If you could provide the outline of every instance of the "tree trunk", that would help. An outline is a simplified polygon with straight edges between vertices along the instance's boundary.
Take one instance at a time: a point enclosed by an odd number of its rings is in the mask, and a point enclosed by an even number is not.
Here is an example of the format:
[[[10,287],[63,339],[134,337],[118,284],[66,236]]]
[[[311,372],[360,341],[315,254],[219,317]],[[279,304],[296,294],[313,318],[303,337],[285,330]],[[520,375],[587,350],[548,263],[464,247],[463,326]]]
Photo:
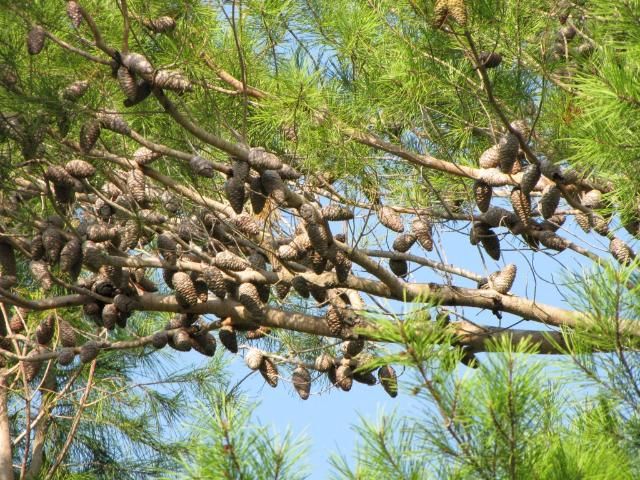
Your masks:
[[[10,430],[7,400],[7,381],[5,376],[0,374],[0,480],[13,480],[14,476],[13,469]]]

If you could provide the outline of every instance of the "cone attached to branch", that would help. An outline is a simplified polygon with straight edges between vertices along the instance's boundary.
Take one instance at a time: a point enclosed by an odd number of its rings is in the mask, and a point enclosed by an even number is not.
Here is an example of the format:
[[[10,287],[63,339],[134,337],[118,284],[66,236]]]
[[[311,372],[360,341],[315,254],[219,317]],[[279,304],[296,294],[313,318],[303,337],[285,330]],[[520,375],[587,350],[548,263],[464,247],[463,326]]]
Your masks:
[[[299,366],[292,372],[292,382],[295,389],[298,394],[302,400],[308,399],[310,392],[311,379],[309,371],[303,366]]]
[[[492,188],[488,184],[481,180],[476,180],[473,185],[473,189],[475,201],[478,208],[482,212],[486,212],[490,206],[492,195]]]
[[[178,271],[174,273],[172,280],[172,284],[175,290],[176,299],[181,306],[185,308],[195,305],[198,301],[198,297],[196,289],[190,276],[186,273]]]
[[[404,231],[404,227],[401,216],[389,207],[385,206],[380,206],[376,209],[376,213],[381,223],[387,228],[396,232],[401,233]]]
[[[230,325],[224,325],[219,329],[218,333],[220,341],[226,349],[232,353],[237,353],[238,351],[237,335],[235,329]]]
[[[397,397],[398,391],[398,385],[397,376],[395,370],[390,366],[386,365],[378,368],[378,377],[380,382],[387,394],[393,398]]]
[[[35,55],[39,54],[42,50],[44,46],[45,42],[45,33],[44,29],[40,26],[36,24],[29,32],[27,36],[27,47],[29,55]]]

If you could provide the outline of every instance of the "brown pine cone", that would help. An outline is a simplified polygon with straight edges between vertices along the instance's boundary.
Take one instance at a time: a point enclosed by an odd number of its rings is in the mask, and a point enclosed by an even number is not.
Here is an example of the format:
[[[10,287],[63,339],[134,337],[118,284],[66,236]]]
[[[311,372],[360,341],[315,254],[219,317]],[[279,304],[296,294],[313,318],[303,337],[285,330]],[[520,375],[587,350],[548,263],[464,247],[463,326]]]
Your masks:
[[[169,16],[161,16],[161,17],[150,19],[143,19],[142,24],[148,29],[156,33],[165,33],[173,31],[176,27],[176,23],[175,19]]]
[[[403,259],[389,259],[389,266],[392,272],[397,276],[402,278],[407,275],[409,270],[407,261]]]
[[[78,2],[74,0],[68,0],[66,7],[66,12],[74,28],[78,28],[82,21],[83,17]]]
[[[341,335],[344,324],[344,319],[341,311],[337,308],[330,304],[326,312],[326,319],[329,330],[332,335],[338,337]]]
[[[237,335],[235,329],[230,325],[224,325],[219,329],[218,333],[220,341],[226,349],[232,353],[237,353],[238,351]]]
[[[252,319],[258,321],[264,319],[266,313],[265,306],[261,300],[256,286],[250,283],[242,283],[238,289],[238,300],[245,308],[249,313]]]
[[[376,209],[376,213],[381,223],[387,228],[396,232],[401,233],[404,231],[404,227],[402,217],[389,207],[385,206],[380,206]]]
[[[309,372],[304,366],[300,365],[293,371],[292,376],[292,382],[295,389],[298,394],[302,400],[308,399],[310,392],[311,381],[311,377]]]
[[[430,221],[425,217],[416,217],[412,223],[412,232],[416,237],[420,245],[428,251],[432,251],[433,247],[432,227]]]
[[[404,233],[397,236],[393,243],[392,247],[394,250],[402,253],[406,253],[413,245],[416,242],[417,238],[413,233]]]
[[[627,265],[633,261],[635,257],[633,250],[623,241],[617,238],[611,240],[609,247],[609,251],[612,255],[619,263],[623,265]]]
[[[489,209],[492,196],[492,188],[486,183],[481,180],[476,180],[473,185],[473,190],[476,204],[481,212],[485,212]]]
[[[242,213],[245,200],[245,187],[243,181],[235,177],[231,177],[226,180],[224,188],[226,195],[230,205],[236,214]]]
[[[267,357],[263,357],[262,362],[259,368],[261,374],[265,380],[271,387],[275,388],[278,383],[278,370],[276,365],[271,359]]]
[[[44,46],[46,37],[44,29],[40,26],[36,25],[28,32],[27,39],[27,47],[29,55],[35,55],[39,54],[42,50]]]
[[[249,152],[249,162],[253,168],[259,171],[267,170],[271,170],[275,171],[280,169],[282,166],[281,160],[274,154],[266,151],[260,147],[251,148]]]
[[[535,164],[530,164],[525,168],[521,178],[520,187],[524,194],[530,194],[530,192],[534,190],[541,176],[541,172],[539,167]]]
[[[50,342],[53,337],[54,331],[54,317],[50,315],[40,322],[36,329],[35,335],[37,343],[41,345],[46,345]]]
[[[519,187],[514,187],[511,192],[510,198],[514,211],[526,229],[531,226],[531,208],[530,197],[523,192]]]
[[[81,346],[79,357],[80,357],[80,361],[84,364],[91,362],[96,359],[98,355],[100,350],[100,345],[96,342],[90,341]]]
[[[92,177],[96,172],[95,167],[89,163],[83,160],[76,159],[70,161],[66,163],[64,168],[68,173],[74,177],[79,179]]]
[[[58,319],[58,330],[59,340],[63,347],[72,348],[76,346],[76,337],[75,332],[72,326],[67,321],[63,319]]]
[[[175,272],[172,278],[172,284],[175,291],[176,299],[181,306],[185,308],[195,305],[198,301],[198,295],[192,280],[190,276],[186,273],[178,271],[180,272]]]
[[[89,120],[81,126],[80,135],[80,148],[84,153],[88,153],[92,150],[100,136],[100,123],[95,120]]]
[[[378,377],[380,382],[387,394],[393,398],[397,397],[398,391],[398,385],[397,376],[395,371],[392,366],[387,365],[379,368],[378,371]]]
[[[284,204],[286,200],[286,188],[278,172],[274,170],[264,170],[261,175],[261,180],[262,186],[266,194],[270,196],[278,206]]]
[[[560,190],[554,184],[553,186],[549,185],[544,189],[538,205],[538,208],[543,218],[548,219],[553,216],[559,204],[561,196]]]

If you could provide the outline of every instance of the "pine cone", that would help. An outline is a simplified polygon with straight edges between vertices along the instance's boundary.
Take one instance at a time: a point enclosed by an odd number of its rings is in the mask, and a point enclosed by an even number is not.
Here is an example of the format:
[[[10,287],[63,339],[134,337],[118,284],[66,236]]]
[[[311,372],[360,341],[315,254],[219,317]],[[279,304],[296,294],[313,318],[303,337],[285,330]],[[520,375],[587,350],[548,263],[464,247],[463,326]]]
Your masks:
[[[168,335],[166,331],[160,331],[155,333],[152,337],[152,341],[151,342],[154,348],[158,349],[162,349],[163,348],[167,345],[168,341]]]
[[[53,337],[54,331],[54,318],[50,315],[40,322],[36,329],[35,335],[37,343],[41,345],[46,345],[50,342]]]
[[[254,214],[258,214],[262,212],[266,203],[267,194],[263,188],[261,179],[259,175],[252,173],[249,182],[249,198],[251,203],[252,209]]]
[[[216,347],[216,342],[215,337],[208,332],[204,331],[205,332],[199,332],[191,336],[191,347],[199,353],[203,355],[208,357],[212,357],[215,355]]]
[[[490,257],[495,260],[499,260],[501,252],[500,247],[500,243],[497,235],[490,228],[485,228],[478,232],[477,234],[480,241],[485,250]]]
[[[216,267],[226,270],[237,272],[246,270],[248,266],[244,260],[233,253],[227,250],[223,250],[217,254],[214,259],[214,263]]]
[[[306,299],[310,296],[309,286],[307,281],[304,277],[300,276],[296,276],[292,278],[291,284],[295,291],[302,297]]]
[[[47,266],[48,265],[41,261],[30,261],[30,270],[34,278],[41,286],[43,290],[47,291],[51,289],[53,285],[53,281],[50,273]]]
[[[87,342],[81,347],[79,356],[82,363],[85,364],[89,363],[96,359],[98,355],[100,350],[100,345],[96,342],[90,341]]]
[[[186,330],[182,329],[178,329],[169,335],[168,342],[169,346],[178,351],[186,352],[190,351],[192,347],[192,343],[191,338]]]
[[[510,290],[516,277],[517,269],[514,264],[508,264],[501,270],[490,275],[488,281],[488,287],[493,289],[499,293],[503,294],[507,294]]]
[[[229,177],[225,183],[225,192],[230,205],[236,214],[242,213],[245,200],[245,187],[243,181],[235,177]]]
[[[73,348],[63,348],[58,352],[57,361],[58,365],[62,366],[66,366],[71,364],[75,357],[75,352]]]
[[[331,204],[321,209],[322,217],[329,221],[345,221],[350,220],[354,218],[354,213],[348,208],[338,204]]]
[[[36,24],[29,32],[27,36],[27,43],[28,53],[31,55],[35,55],[39,54],[42,50],[44,46],[45,42],[45,33],[44,29],[40,26]]]
[[[524,194],[530,194],[530,192],[534,190],[541,176],[541,172],[539,167],[535,164],[529,164],[525,169],[522,175],[520,186],[521,189]]]
[[[260,147],[251,148],[249,152],[249,162],[253,168],[259,171],[268,170],[279,170],[282,166],[281,160],[274,154],[266,151]]]
[[[609,233],[608,221],[602,216],[598,214],[591,214],[591,224],[596,232],[597,233],[602,236],[607,236]]]
[[[108,330],[113,330],[119,321],[120,313],[115,305],[116,304],[108,304],[103,307],[101,315],[103,326]]]
[[[79,4],[74,0],[68,0],[67,2],[66,9],[67,15],[71,21],[74,28],[78,28],[81,23],[83,18],[82,15]]]
[[[340,337],[344,323],[344,319],[341,311],[337,308],[330,304],[326,312],[326,319],[329,330],[332,335],[336,337]]]
[[[36,261],[40,260],[44,257],[45,253],[42,237],[39,233],[32,239],[30,246],[30,252],[32,260]]]
[[[80,136],[80,148],[84,153],[88,153],[92,150],[100,136],[100,125],[96,120],[91,120],[81,125]]]
[[[528,229],[531,225],[531,205],[529,196],[523,193],[520,187],[514,187],[511,192],[510,198],[514,211],[518,216],[523,225]]]
[[[485,212],[489,209],[492,196],[492,188],[488,184],[481,180],[476,180],[473,185],[473,190],[476,204],[481,212]]]
[[[378,381],[373,373],[369,372],[359,372],[355,371],[353,374],[353,380],[366,385],[372,386],[378,383]]]
[[[498,144],[499,160],[499,164],[500,170],[504,173],[510,173],[517,158],[519,147],[519,142],[517,137],[511,133],[507,133],[501,137]]]
[[[193,87],[190,81],[180,72],[171,70],[157,70],[153,76],[152,84],[156,87],[161,88],[181,93],[192,91]]]
[[[278,383],[278,370],[276,365],[271,359],[267,357],[263,357],[262,362],[259,368],[261,374],[265,380],[271,387],[275,388]]]
[[[260,298],[259,292],[257,290],[256,286],[250,283],[242,283],[238,289],[238,300],[245,308],[249,313],[252,319],[258,321],[264,319],[266,312],[265,307]]]
[[[41,360],[35,361],[28,361],[26,360],[21,362],[23,364],[26,380],[27,382],[31,382],[39,373],[42,367],[43,363]],[[38,348],[37,348],[30,351],[27,355],[27,357],[33,357],[38,355],[41,353]]]
[[[592,189],[587,192],[583,195],[581,199],[581,203],[586,207],[591,209],[596,210],[603,208],[602,193],[598,190]]]
[[[463,0],[448,0],[448,8],[449,16],[458,23],[461,27],[466,27],[467,23],[467,13],[465,4]]]
[[[341,346],[341,350],[345,358],[352,358],[361,353],[365,345],[364,339],[355,339],[353,340],[349,340],[342,342]]]
[[[72,348],[76,346],[76,336],[72,326],[64,319],[58,319],[58,328],[59,340],[63,347]]]
[[[326,372],[330,370],[334,365],[334,358],[329,355],[322,353],[316,358],[314,363],[315,369],[321,372]]]
[[[17,268],[15,255],[14,250],[11,244],[0,241],[0,276],[5,277],[12,276],[16,276],[17,272]]]
[[[99,125],[106,129],[119,133],[123,135],[128,135],[131,133],[131,129],[124,119],[119,115],[115,113],[103,113],[98,116],[99,120]]]
[[[127,180],[127,186],[130,193],[134,200],[140,204],[145,204],[147,199],[146,194],[146,181],[144,173],[140,169],[134,168],[129,173]]]
[[[89,163],[83,160],[75,159],[67,162],[64,168],[68,173],[74,177],[79,179],[92,177],[96,172],[95,167]]]
[[[125,66],[120,66],[117,71],[117,77],[119,85],[121,89],[129,101],[131,101],[136,98],[137,94],[137,84],[136,80],[129,70]]]
[[[575,217],[576,222],[585,233],[589,233],[591,230],[591,223],[588,215],[582,212],[576,212]]]
[[[233,326],[229,325],[224,325],[219,329],[218,333],[220,341],[226,349],[232,353],[237,353],[238,351],[237,335]]]
[[[336,370],[335,374],[336,378],[335,384],[344,391],[349,391],[352,387],[353,381],[352,374],[352,370],[349,365],[341,364]]]
[[[189,164],[192,171],[196,174],[204,177],[213,178],[215,173],[215,169],[213,163],[200,156],[196,155],[190,159]]]
[[[334,264],[336,274],[336,278],[339,283],[346,282],[350,273],[352,265],[351,259],[347,256],[345,252],[341,250],[337,250],[333,259],[332,260]]]
[[[492,168],[496,168],[500,163],[500,149],[499,145],[494,145],[483,152],[479,160],[479,164],[480,168],[488,169]]]
[[[449,0],[436,0],[434,8],[434,25],[437,29],[441,28],[449,14]]]
[[[226,292],[226,288],[223,273],[219,269],[214,266],[206,266],[202,272],[203,278],[207,285],[208,289],[216,295],[219,299],[224,299]]]
[[[126,252],[127,251],[136,248],[140,239],[141,228],[139,223],[135,220],[131,219],[124,222],[120,231],[121,235],[120,244],[120,249]]]
[[[45,259],[52,265],[57,263],[59,259],[61,250],[62,250],[64,243],[63,237],[57,228],[53,227],[47,227],[42,234],[42,239],[45,252]]]
[[[245,213],[241,213],[243,214],[238,215],[232,219],[233,225],[243,234],[249,236],[254,236],[258,235],[261,231],[261,229],[257,222],[249,215]]]
[[[151,163],[162,156],[158,153],[144,146],[139,148],[133,153],[132,158],[138,165],[142,166],[151,164]]]
[[[264,356],[262,351],[254,348],[250,348],[244,358],[247,366],[252,370],[257,370],[262,366]]]
[[[303,366],[299,366],[292,372],[292,382],[294,387],[300,398],[304,400],[308,399],[310,393],[311,377],[309,371]]]
[[[280,300],[284,300],[288,294],[291,288],[291,283],[284,281],[285,280],[280,280],[279,282],[275,284],[276,295]]]
[[[631,263],[634,259],[635,255],[631,248],[623,241],[617,238],[611,240],[609,247],[609,251],[616,260],[622,265],[627,265]]]
[[[416,242],[417,238],[413,233],[404,233],[397,236],[393,243],[392,248],[396,251],[403,253],[408,252],[415,242]]]
[[[408,273],[408,262],[403,259],[389,259],[389,266],[391,270],[396,276],[401,277],[405,277]]]
[[[305,223],[305,226],[308,238],[309,238],[312,248],[322,256],[325,257],[328,255],[329,247],[332,241],[330,233],[322,223]]]
[[[490,69],[498,67],[502,61],[502,57],[500,53],[494,52],[489,52],[483,51],[478,54],[479,60],[481,65],[483,65],[485,69]]]
[[[412,232],[417,239],[420,245],[428,251],[432,251],[433,247],[432,228],[430,221],[425,217],[417,217],[413,220],[412,227]]]
[[[379,206],[376,210],[377,215],[381,223],[387,228],[396,232],[401,233],[404,231],[404,226],[402,221],[402,217],[389,207],[385,206]]]
[[[286,188],[278,172],[274,170],[265,170],[261,175],[261,180],[262,186],[266,194],[270,196],[278,206],[283,205],[286,200]]]
[[[318,275],[322,274],[325,270],[327,265],[327,259],[314,250],[312,250],[307,254],[307,258],[310,264],[313,271]]]
[[[129,53],[121,56],[121,61],[124,66],[128,68],[131,72],[139,75],[148,80],[152,77],[154,70],[152,66],[146,58],[142,55],[138,53]]]
[[[75,184],[75,180],[64,168],[57,165],[50,165],[47,169],[44,175],[45,179],[49,180],[51,182],[56,186],[62,186],[70,188],[74,188]]]
[[[550,186],[545,187],[545,188],[538,204],[538,208],[543,217],[543,218],[547,219],[554,215],[555,211],[560,203],[561,193],[557,186]]]
[[[560,252],[566,249],[567,245],[565,241],[560,237],[551,231],[542,231],[538,237],[539,242],[546,247]]]
[[[172,278],[172,284],[175,290],[176,299],[182,307],[187,308],[194,305],[198,302],[198,295],[192,280],[188,274],[183,272],[175,272]]]
[[[109,227],[107,224],[102,223],[98,223],[89,226],[86,231],[87,239],[93,242],[101,243],[114,240],[118,234],[118,229]]]
[[[151,19],[143,19],[142,24],[148,29],[156,33],[167,33],[172,31],[176,28],[176,23],[175,19],[169,16],[162,16],[157,18]]]
[[[553,215],[548,219],[544,221],[541,225],[541,229],[548,231],[555,232],[565,223],[566,217],[563,215]]]
[[[393,398],[397,397],[398,391],[398,385],[397,376],[395,371],[392,366],[387,365],[379,368],[378,371],[378,377],[380,382],[387,394]]]

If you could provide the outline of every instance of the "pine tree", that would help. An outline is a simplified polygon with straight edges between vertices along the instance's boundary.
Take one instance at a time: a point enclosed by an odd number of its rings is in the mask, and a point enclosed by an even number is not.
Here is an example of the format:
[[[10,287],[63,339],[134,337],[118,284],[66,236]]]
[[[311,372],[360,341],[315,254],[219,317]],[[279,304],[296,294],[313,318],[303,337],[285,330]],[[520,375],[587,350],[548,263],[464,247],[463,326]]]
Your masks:
[[[638,476],[634,437],[638,423],[637,350],[638,283],[634,241],[640,234],[640,186],[635,166],[640,151],[638,2],[512,2],[350,0],[228,3],[139,1],[0,2],[0,454],[0,479],[73,476],[140,478],[158,474],[151,464],[172,465],[181,446],[177,439],[159,440],[170,422],[186,421],[186,391],[211,392],[205,373],[221,374],[219,339],[273,387],[294,389],[292,378],[310,375],[303,398],[326,387],[346,391],[375,385],[393,397],[408,391],[422,398],[438,416],[415,419],[383,418],[383,430],[368,421],[358,430],[364,442],[355,467],[335,459],[336,472],[347,477],[554,478],[607,475],[614,469],[621,478]],[[272,439],[261,430],[245,435],[247,408],[211,397],[216,415],[236,419],[234,432],[213,417],[214,436],[237,435],[239,452],[233,464],[212,466],[226,476],[255,475],[259,465],[290,469],[303,454],[286,436],[275,452],[262,448]],[[565,413],[561,381],[546,386],[536,354],[560,354],[577,379],[599,386],[586,407]],[[559,265],[551,283],[564,296],[574,295],[571,309],[538,301],[539,266]],[[213,359],[205,371],[166,371],[163,357],[178,358],[190,349]],[[158,385],[178,383],[179,393],[134,388],[142,370]],[[205,465],[206,447],[195,445],[197,469]],[[418,304],[422,310],[405,319],[397,309]],[[417,379],[411,388],[398,373],[401,365]],[[412,452],[435,452],[426,466]],[[453,235],[471,243],[462,252]],[[537,322],[538,327],[517,328],[521,321]],[[587,454],[599,459],[592,467],[584,464]]]

